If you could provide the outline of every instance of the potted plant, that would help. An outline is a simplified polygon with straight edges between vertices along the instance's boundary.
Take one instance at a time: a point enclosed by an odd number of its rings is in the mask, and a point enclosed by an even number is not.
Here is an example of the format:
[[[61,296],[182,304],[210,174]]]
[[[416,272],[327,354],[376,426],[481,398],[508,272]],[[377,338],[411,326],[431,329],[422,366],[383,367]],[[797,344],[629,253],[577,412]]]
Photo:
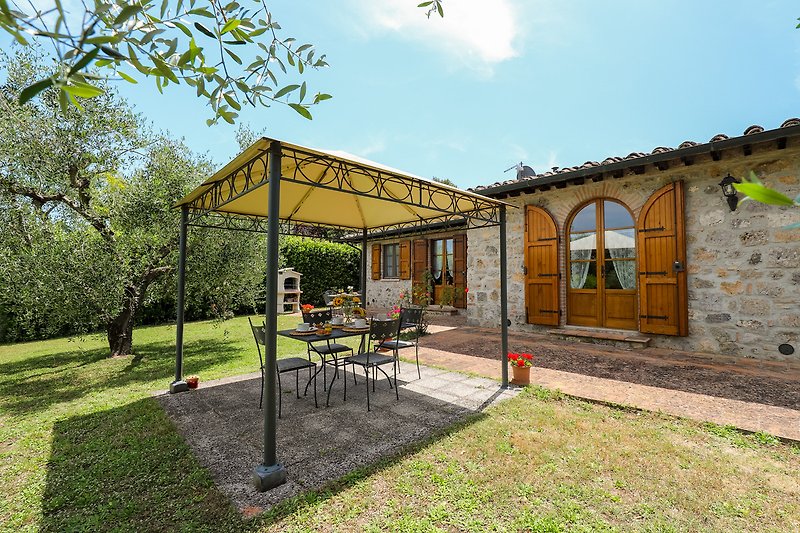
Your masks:
[[[508,356],[509,365],[511,366],[513,374],[512,383],[518,385],[526,385],[530,384],[530,369],[533,364],[533,358],[532,354],[526,353],[509,353]]]
[[[195,375],[194,375],[186,377],[186,381],[187,385],[188,385],[189,389],[197,389],[199,385],[199,376]]]

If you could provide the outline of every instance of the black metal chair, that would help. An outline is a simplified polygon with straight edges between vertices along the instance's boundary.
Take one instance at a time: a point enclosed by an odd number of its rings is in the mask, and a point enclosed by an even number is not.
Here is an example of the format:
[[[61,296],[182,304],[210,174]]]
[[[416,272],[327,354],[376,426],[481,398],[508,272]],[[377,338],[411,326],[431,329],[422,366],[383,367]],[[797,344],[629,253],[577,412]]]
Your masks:
[[[418,372],[418,378],[421,378],[418,350],[419,348],[419,339],[424,311],[424,309],[413,307],[411,308],[401,308],[400,315],[400,323],[397,337],[393,340],[382,343],[381,347],[396,350],[414,347],[415,351],[416,364]],[[400,334],[402,330],[410,330],[414,340],[400,340]]]
[[[329,340],[325,340],[325,344],[318,344],[308,343],[309,360],[312,351],[316,353],[321,357],[323,364],[323,390],[327,390],[326,366],[331,365],[335,367],[336,375],[338,378],[338,371],[339,367],[344,367],[349,364],[349,357],[338,357],[337,354],[350,351],[351,357],[354,353],[351,347],[343,344],[333,343]],[[321,325],[332,320],[332,310],[330,308],[321,310],[314,310],[302,313],[304,323]],[[357,383],[354,372],[354,383]],[[328,359],[329,355],[333,359]],[[345,380],[345,390],[346,388],[346,378]]]
[[[364,369],[367,382],[367,407],[370,412],[369,389],[369,374],[371,369],[373,374],[372,388],[374,393],[378,369],[384,374],[391,388],[395,389],[397,401],[399,398],[397,383],[397,350],[391,350],[389,355],[385,352],[380,352],[376,350],[358,354],[348,359],[352,364],[360,366]],[[373,320],[370,325],[369,338],[369,345],[377,348],[383,346],[388,338],[397,335],[400,324],[400,319],[386,320]],[[385,371],[380,367],[391,363],[394,373],[394,386]]]
[[[292,371],[296,371],[296,394],[298,399],[300,398],[299,391],[299,370],[309,368],[309,381],[311,381],[313,372],[315,407],[318,407],[316,387],[316,371],[317,364],[310,360],[310,354],[308,360],[298,357],[283,358],[276,361],[279,407],[278,415],[280,419],[282,413],[281,386],[281,382],[280,378],[281,374]],[[260,347],[266,344],[265,328],[262,326],[254,326],[248,316],[249,322],[253,333],[257,348],[261,367],[261,393],[259,403],[259,408],[262,408],[265,376],[265,367],[262,352]],[[306,396],[308,385],[306,385],[304,396]]]

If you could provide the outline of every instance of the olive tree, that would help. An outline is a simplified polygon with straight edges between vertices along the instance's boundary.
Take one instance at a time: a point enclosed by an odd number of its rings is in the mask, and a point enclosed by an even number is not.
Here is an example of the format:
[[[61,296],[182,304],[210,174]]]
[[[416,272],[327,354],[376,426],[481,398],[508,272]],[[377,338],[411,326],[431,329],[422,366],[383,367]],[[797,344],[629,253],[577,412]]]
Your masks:
[[[146,124],[107,86],[99,96],[85,101],[82,112],[72,107],[61,113],[56,89],[48,89],[23,105],[18,105],[18,94],[42,68],[43,58],[28,50],[0,62],[6,78],[0,87],[0,201],[9,230],[0,239],[0,275],[5,282],[0,289],[0,299],[28,327],[39,327],[47,333],[90,330],[99,326],[106,330],[111,355],[131,354],[133,324],[147,299],[150,286],[175,272],[179,217],[172,205],[211,172],[210,161],[191,152],[182,142],[149,132]],[[191,232],[190,253],[214,259],[216,268],[193,279],[196,294],[201,291],[223,293],[222,300],[243,295],[245,284],[254,287],[263,274],[257,258],[262,254],[251,236],[223,235],[210,230]]]

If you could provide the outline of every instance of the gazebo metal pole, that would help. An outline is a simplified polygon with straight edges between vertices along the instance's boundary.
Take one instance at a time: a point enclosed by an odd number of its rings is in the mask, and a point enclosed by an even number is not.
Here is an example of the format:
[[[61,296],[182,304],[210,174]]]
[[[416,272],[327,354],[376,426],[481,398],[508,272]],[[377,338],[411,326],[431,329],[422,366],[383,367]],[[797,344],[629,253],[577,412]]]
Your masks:
[[[265,325],[265,360],[263,392],[264,402],[264,450],[263,463],[255,468],[253,479],[256,489],[262,492],[273,488],[286,482],[286,471],[283,465],[277,463],[276,438],[277,414],[275,388],[276,384],[277,333],[278,275],[278,247],[281,169],[281,144],[274,140],[270,145],[268,186],[266,296]]]
[[[179,257],[178,264],[177,297],[176,336],[176,346],[175,379],[170,385],[170,393],[175,393],[187,391],[189,387],[183,378],[183,341],[184,319],[185,295],[185,269],[188,214],[188,205],[181,205],[181,218],[179,234]]]
[[[367,229],[364,227],[362,236],[361,261],[361,270],[360,275],[362,307],[366,309],[367,305],[367,275],[366,271],[367,257],[367,247],[368,243],[367,238]]]
[[[508,388],[508,318],[507,301],[508,297],[507,282],[506,224],[506,206],[502,204],[499,208],[500,212],[500,293],[501,319],[501,342],[502,382],[502,386]]]

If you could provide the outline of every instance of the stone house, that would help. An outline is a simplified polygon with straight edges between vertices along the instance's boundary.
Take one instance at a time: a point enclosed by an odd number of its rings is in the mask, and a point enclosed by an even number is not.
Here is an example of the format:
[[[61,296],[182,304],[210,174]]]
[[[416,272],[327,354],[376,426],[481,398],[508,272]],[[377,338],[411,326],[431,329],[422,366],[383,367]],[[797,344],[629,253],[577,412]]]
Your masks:
[[[534,175],[525,171],[516,179],[475,188],[476,192],[508,202],[507,242],[509,286],[508,309],[512,329],[639,347],[648,345],[684,350],[778,360],[800,360],[800,230],[784,227],[800,220],[800,209],[765,205],[751,201],[737,205],[724,196],[720,183],[727,175],[740,179],[753,171],[767,185],[793,198],[800,194],[800,119],[790,119],[772,131],[753,125],[739,137],[716,136],[706,143],[687,141],[676,148],[656,147],[650,154],[636,153]],[[432,277],[435,301],[450,297],[471,324],[490,327],[498,326],[500,283],[496,228],[449,227],[433,227],[423,236],[395,234],[370,243],[368,294],[371,305],[388,306],[396,302],[399,293]]]

